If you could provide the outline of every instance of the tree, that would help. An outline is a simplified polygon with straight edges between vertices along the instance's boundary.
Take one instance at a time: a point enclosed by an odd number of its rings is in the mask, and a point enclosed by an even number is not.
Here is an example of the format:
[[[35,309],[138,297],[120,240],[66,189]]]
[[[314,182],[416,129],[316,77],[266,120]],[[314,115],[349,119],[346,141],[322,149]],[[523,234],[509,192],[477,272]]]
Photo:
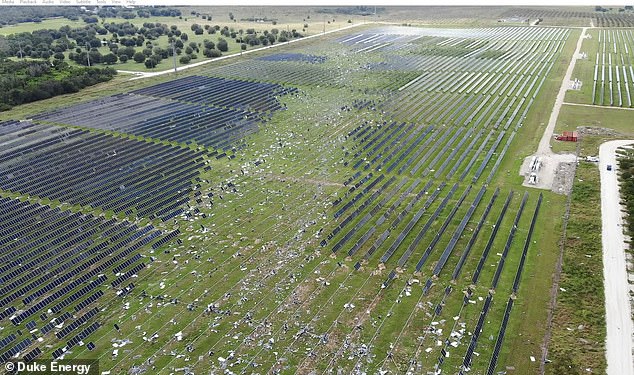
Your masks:
[[[146,56],[144,53],[140,52],[136,52],[133,56],[134,61],[137,63],[143,63],[145,60],[146,62]]]
[[[203,42],[204,48],[209,49],[213,49],[215,48],[215,44],[213,42],[206,39]]]
[[[119,55],[119,61],[122,63],[126,63],[128,60],[128,56],[125,54],[121,54],[123,55]]]
[[[215,49],[206,49],[203,51],[203,55],[209,58],[211,58],[220,57],[222,54],[219,50]]]
[[[243,50],[243,51],[247,49],[247,44],[243,43],[241,45],[241,50]]]
[[[53,56],[55,60],[64,60],[65,58],[65,57],[64,53],[58,52],[53,55]]]
[[[227,52],[228,50],[228,45],[226,40],[224,39],[219,39],[218,43],[217,44],[217,49],[222,52]]]
[[[193,53],[193,49],[189,46],[185,48],[185,52],[186,54],[190,54]]]
[[[188,56],[187,55],[180,57],[179,62],[180,60],[180,63],[184,64],[188,64],[191,60],[192,59]]]
[[[117,56],[113,53],[109,53],[103,56],[103,62],[108,65],[115,64],[118,60]]]
[[[233,13],[230,12],[229,15],[230,20],[234,20],[234,16]]]
[[[147,59],[146,61],[145,59],[145,64],[146,68],[152,69],[153,68],[157,65],[155,60],[153,59]]]
[[[182,33],[180,36],[180,39],[183,41],[187,41],[188,39],[188,35],[186,33]]]

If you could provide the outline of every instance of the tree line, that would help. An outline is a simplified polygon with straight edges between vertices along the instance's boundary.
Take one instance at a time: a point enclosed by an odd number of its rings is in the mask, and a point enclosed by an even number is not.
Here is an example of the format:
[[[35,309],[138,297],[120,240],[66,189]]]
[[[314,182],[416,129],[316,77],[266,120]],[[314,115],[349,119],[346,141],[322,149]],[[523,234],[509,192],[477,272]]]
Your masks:
[[[191,31],[196,35],[205,34],[209,35],[220,34],[218,41],[214,43],[206,39],[201,43],[189,42],[189,35],[174,25],[170,26],[162,23],[145,22],[139,27],[127,21],[122,22],[106,22],[73,28],[67,25],[56,29],[44,29],[2,36],[0,34],[0,58],[15,57],[21,58],[65,60],[67,58],[80,65],[106,64],[110,65],[120,62],[132,61],[153,68],[176,53],[181,63],[186,64],[197,58],[199,53],[209,58],[218,57],[229,50],[227,39],[233,39],[244,51],[249,46],[271,45],[278,42],[282,43],[294,38],[300,38],[304,36],[296,30],[281,30],[276,29],[257,31],[253,28],[237,30],[229,26],[191,24]],[[169,47],[165,48],[154,45],[154,40],[167,35]],[[100,47],[108,47],[109,53],[100,52]]]
[[[47,61],[28,60],[14,61],[3,59],[0,63],[0,111],[6,111],[17,105],[45,99],[64,94],[77,92],[86,87],[110,80],[117,74],[113,68],[100,68],[74,67],[62,61],[57,61],[52,64]]]
[[[137,17],[142,18],[148,18],[152,16],[177,17],[181,17],[181,12],[179,9],[166,7],[144,7],[132,9],[112,6],[94,7],[85,7],[86,9],[76,6],[3,6],[0,15],[0,26],[7,25],[12,25],[27,22],[41,22],[45,19],[63,17],[75,21],[82,19],[88,23],[97,23],[99,19],[110,18],[115,18],[132,19]]]
[[[627,214],[626,221],[628,233],[631,238],[634,238],[633,233],[634,235],[634,153],[630,151],[628,154],[619,158],[619,167],[621,184],[620,188]],[[630,241],[630,249],[634,251],[634,243]]]

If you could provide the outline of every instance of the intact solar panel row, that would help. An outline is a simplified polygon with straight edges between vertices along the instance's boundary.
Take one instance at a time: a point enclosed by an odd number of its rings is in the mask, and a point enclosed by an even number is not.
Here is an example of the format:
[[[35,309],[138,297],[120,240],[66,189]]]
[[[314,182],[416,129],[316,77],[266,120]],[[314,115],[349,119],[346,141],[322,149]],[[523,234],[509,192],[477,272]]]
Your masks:
[[[69,305],[79,298],[93,289],[104,283],[108,278],[104,275],[103,275],[98,277],[98,278],[63,300],[62,302],[52,307],[51,310],[54,313],[58,313],[65,307]]]
[[[0,363],[4,363],[9,359],[19,352],[23,351],[26,348],[32,343],[31,339],[27,338],[12,348],[1,355],[0,356]]]
[[[90,296],[90,297],[76,305],[74,309],[76,311],[74,312],[78,312],[98,299],[104,295],[104,293],[102,290],[98,290],[98,291]]]
[[[52,330],[56,325],[59,325],[63,323],[68,319],[72,317],[72,316],[69,312],[65,312],[65,313],[58,317],[53,319],[48,323],[41,328],[40,331],[42,334],[46,334]]]
[[[18,272],[17,276],[21,276],[0,288],[0,296],[32,280],[41,274],[42,270],[50,270],[57,265],[62,265],[65,261],[71,257],[76,256],[95,243],[91,240],[86,240],[87,237],[85,237],[82,244],[79,239],[74,239],[56,248],[54,247],[36,255],[31,253],[26,255],[33,259],[28,262],[24,262],[29,259],[20,259],[19,267],[11,273]],[[50,259],[54,257],[50,262],[43,263],[46,259]],[[89,233],[95,234],[94,230],[88,232]],[[62,268],[58,268],[60,271]]]
[[[282,61],[305,62],[314,64],[319,63],[323,63],[327,60],[326,56],[319,56],[306,54],[296,53],[277,53],[268,55],[258,58],[258,60],[267,61]]]
[[[8,255],[12,256],[13,261],[8,264],[12,267],[21,264],[20,260],[25,260],[29,258],[29,251],[39,245],[47,243],[53,246],[58,245],[68,238],[66,236],[77,234],[68,232],[65,224],[72,225],[76,225],[72,222],[81,217],[81,214],[72,216],[66,218],[64,223],[59,222],[41,225],[42,230],[37,230],[26,236],[21,236],[17,233],[16,236],[20,236],[20,241],[15,241],[8,246],[6,248]],[[25,255],[27,256],[16,259],[16,257]]]
[[[115,274],[117,274],[123,270],[136,262],[142,258],[140,254],[136,254],[135,256],[127,260],[123,263],[113,269],[112,272]]]
[[[37,347],[36,348],[25,354],[23,358],[26,362],[30,362],[42,354],[41,348]]]
[[[141,263],[117,278],[110,284],[114,287],[116,287],[119,285],[124,281],[133,275],[137,274],[138,272],[144,268],[145,268],[145,264]]]
[[[69,308],[76,313],[94,303],[105,294],[104,282],[108,279],[105,275],[119,265],[124,264],[130,267],[140,260],[139,250],[163,239],[162,233],[151,226],[139,228],[133,223],[109,220],[91,215],[78,215],[68,211],[56,211],[52,225],[44,217],[51,218],[48,211],[55,211],[49,207],[30,203],[26,205],[14,199],[0,198],[0,205],[4,210],[0,214],[0,229],[5,229],[1,238],[15,238],[15,234],[23,230],[25,226],[17,225],[7,228],[3,225],[15,217],[19,217],[25,221],[29,221],[31,229],[47,228],[34,238],[31,244],[23,244],[15,248],[16,251],[28,250],[18,257],[22,263],[9,270],[20,269],[24,273],[11,281],[21,280],[25,282],[13,289],[7,287],[10,283],[3,285],[0,302],[3,306],[21,297],[25,305],[17,315],[17,306],[12,306],[1,313],[4,317],[14,316],[11,320],[14,325],[25,323],[29,331],[38,328],[36,323],[31,317],[37,314],[44,320],[48,319],[41,311],[52,305],[51,310],[54,314],[61,313],[60,317],[42,326],[40,332],[44,335],[50,334],[55,327],[71,317],[70,312],[64,310]],[[78,243],[65,250],[64,245],[79,237],[84,239]],[[122,276],[120,281],[138,272],[140,267]],[[93,234],[92,238],[81,237],[82,230]],[[38,216],[37,222],[32,221],[26,212]],[[55,230],[54,226],[61,222],[65,223]],[[30,274],[32,278],[23,278]],[[46,237],[48,241],[40,241]]]
[[[236,109],[215,107],[131,94],[121,94],[71,106],[35,116],[36,119],[92,128],[122,132],[146,137],[189,144],[193,142],[197,144],[222,148],[220,145],[237,141],[245,136],[258,130],[258,125],[262,120],[258,114]]]
[[[95,322],[92,324],[77,335],[67,342],[67,348],[69,349],[73,347],[99,328],[100,324],[97,322]]]
[[[169,98],[182,101],[238,108],[253,111],[270,111],[282,109],[276,97],[297,91],[295,88],[286,88],[277,84],[245,81],[201,76],[189,76],[133,91],[136,94],[153,96],[163,98]]]
[[[112,256],[111,258],[72,282],[63,289],[64,293],[69,291],[86,281],[104,271],[111,266],[121,258],[129,254],[144,244],[137,243],[135,247],[130,247],[126,250],[113,256],[111,252],[103,251],[98,251],[107,248],[112,251],[117,250],[122,247],[121,242],[115,245],[103,243],[94,248],[96,254],[86,262],[76,266],[74,270],[69,273],[63,275],[59,278],[48,284],[43,288],[37,291],[23,300],[25,304],[29,303],[39,296],[43,295],[71,278],[79,271],[83,271],[91,267],[108,256]],[[145,238],[144,240],[147,242],[151,239]],[[15,297],[14,293],[11,297]]]
[[[165,243],[166,243],[177,236],[180,232],[179,228],[167,235],[162,239],[153,244],[151,248],[156,249]]]
[[[8,308],[1,312],[0,313],[0,320],[10,316],[18,310],[14,307],[12,306]]]
[[[15,334],[11,334],[1,340],[0,341],[0,349],[2,349],[15,340],[17,336]]]
[[[85,206],[98,207],[118,213],[144,209],[144,215],[150,215],[177,201],[188,197],[192,179],[196,177],[205,162],[199,158],[204,152],[168,145],[145,142],[102,134],[88,134],[80,132],[52,133],[53,126],[43,127],[39,131],[29,135],[35,141],[45,140],[36,150],[30,145],[8,145],[0,151],[0,188],[13,192],[47,198]],[[159,200],[155,198],[167,190],[171,193]]]
[[[71,332],[86,322],[97,314],[98,310],[97,308],[94,308],[88,312],[55,334],[59,340],[60,339],[65,337]]]

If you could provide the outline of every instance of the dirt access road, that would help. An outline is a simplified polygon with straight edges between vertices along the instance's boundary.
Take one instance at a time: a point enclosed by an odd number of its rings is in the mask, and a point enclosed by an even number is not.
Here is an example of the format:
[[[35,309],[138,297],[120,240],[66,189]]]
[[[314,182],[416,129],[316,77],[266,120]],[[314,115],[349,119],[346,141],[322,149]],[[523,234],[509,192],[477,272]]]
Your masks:
[[[561,107],[563,105],[566,92],[569,88],[572,75],[584,39],[588,28],[584,27],[577,42],[576,48],[567,69],[554,104],[549,120],[539,144],[538,149],[536,153],[525,158],[519,173],[525,177],[524,186],[550,190],[562,194],[567,194],[570,190],[572,186],[572,175],[574,175],[574,165],[577,157],[573,154],[554,154],[551,150],[550,144]],[[527,183],[530,172],[530,162],[533,156],[537,156],[541,162],[541,169],[537,172],[538,178],[537,183],[533,185]]]
[[[607,333],[606,342],[607,375],[634,375],[634,366],[632,353],[633,327],[631,316],[631,305],[625,251],[627,247],[623,232],[623,217],[617,178],[615,150],[622,146],[634,144],[634,140],[617,140],[604,143],[599,148],[600,163],[602,234],[603,262]],[[612,165],[612,171],[607,171],[607,165]]]

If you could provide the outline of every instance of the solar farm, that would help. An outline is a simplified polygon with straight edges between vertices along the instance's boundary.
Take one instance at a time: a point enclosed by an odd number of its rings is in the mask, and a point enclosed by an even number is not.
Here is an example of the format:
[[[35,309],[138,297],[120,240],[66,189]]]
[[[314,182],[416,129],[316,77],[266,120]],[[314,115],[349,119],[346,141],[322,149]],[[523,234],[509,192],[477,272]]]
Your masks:
[[[145,82],[144,86],[0,122],[0,242],[3,248],[0,281],[0,354],[3,362],[12,358],[98,358],[100,370],[116,374],[262,374],[275,373],[462,374],[537,373],[540,363],[565,195],[524,187],[517,172],[524,158],[534,152],[580,31],[561,27],[520,27],[442,28],[367,25],[307,41]],[[632,31],[600,31],[596,81],[596,104],[630,106]]]

